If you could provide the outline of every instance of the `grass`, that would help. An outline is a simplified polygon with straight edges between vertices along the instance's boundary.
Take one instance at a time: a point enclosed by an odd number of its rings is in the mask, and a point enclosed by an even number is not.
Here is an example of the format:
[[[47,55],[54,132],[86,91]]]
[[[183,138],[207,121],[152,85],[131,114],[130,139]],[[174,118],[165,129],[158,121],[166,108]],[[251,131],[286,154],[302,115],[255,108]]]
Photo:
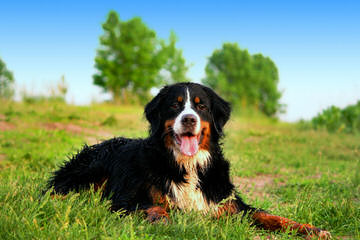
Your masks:
[[[70,194],[63,199],[53,199],[47,194],[42,197],[41,192],[51,172],[72,153],[76,152],[85,143],[92,144],[112,136],[143,137],[147,135],[147,124],[142,114],[142,107],[130,106],[96,105],[83,107],[67,105],[60,102],[22,103],[0,102],[0,239],[265,239],[269,236],[278,239],[296,239],[296,236],[285,233],[271,233],[254,228],[246,219],[242,219],[238,216],[226,217],[218,221],[198,213],[185,214],[177,211],[171,211],[171,223],[167,225],[147,223],[139,212],[125,217],[108,211],[110,202],[100,201],[100,193],[91,191]],[[300,222],[306,222],[331,231],[335,238],[360,239],[360,135],[331,134],[324,131],[304,130],[293,124],[284,123],[256,116],[248,117],[234,115],[226,127],[227,136],[224,141],[224,151],[232,166],[231,174],[245,201],[255,206],[269,210],[273,213],[291,218]],[[244,186],[243,181],[251,183]],[[265,185],[260,182],[266,179]]]

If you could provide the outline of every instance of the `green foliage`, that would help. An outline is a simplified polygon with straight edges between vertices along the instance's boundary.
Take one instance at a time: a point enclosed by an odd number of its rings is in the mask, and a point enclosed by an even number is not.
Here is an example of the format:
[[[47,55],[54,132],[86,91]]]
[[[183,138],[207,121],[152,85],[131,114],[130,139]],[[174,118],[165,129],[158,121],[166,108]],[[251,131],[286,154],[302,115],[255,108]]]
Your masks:
[[[175,48],[176,38],[173,32],[170,36],[168,45],[162,40],[157,38],[155,31],[147,27],[138,16],[127,21],[120,21],[118,14],[114,11],[110,11],[106,21],[102,26],[105,33],[100,38],[100,47],[97,51],[97,55],[95,59],[95,66],[99,72],[93,76],[94,84],[100,86],[105,91],[109,91],[112,95],[114,100],[119,100],[123,102],[127,102],[128,94],[132,94],[137,96],[143,101],[148,100],[149,96],[149,90],[153,87],[159,86],[164,83],[173,81],[175,82],[187,80],[185,75],[188,68],[185,64],[185,60],[182,56],[182,52]],[[161,73],[170,73],[170,80]]]
[[[14,81],[14,77],[12,72],[7,69],[6,65],[2,60],[0,57],[0,98],[9,99],[13,96],[14,92],[13,87]]]
[[[281,95],[277,88],[277,85],[279,80],[277,67],[269,57],[265,57],[260,54],[250,55],[247,50],[243,50],[235,43],[224,43],[221,49],[216,49],[209,58],[206,68],[206,78],[203,79],[203,83],[211,87],[216,90],[236,106],[254,106],[269,116],[274,116],[277,112],[281,111],[283,106],[279,102]]]
[[[337,132],[356,133],[360,131],[360,101],[358,101],[357,104],[347,106],[343,110],[335,106],[332,106],[326,109],[311,120],[314,129],[324,128],[331,132]]]

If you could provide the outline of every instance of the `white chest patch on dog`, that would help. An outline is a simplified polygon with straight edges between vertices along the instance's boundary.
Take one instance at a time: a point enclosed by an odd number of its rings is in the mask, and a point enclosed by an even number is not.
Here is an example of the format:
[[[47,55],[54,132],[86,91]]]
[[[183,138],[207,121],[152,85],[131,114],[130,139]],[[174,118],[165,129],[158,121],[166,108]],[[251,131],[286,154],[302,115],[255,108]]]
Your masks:
[[[185,183],[174,183],[173,180],[170,184],[171,197],[170,198],[171,203],[181,209],[187,211],[194,210],[207,212],[215,206],[215,204],[206,200],[199,186],[200,185],[198,176],[198,172],[206,168],[210,159],[210,153],[205,150],[199,150],[198,153],[191,157],[183,155],[175,151],[174,152],[175,158],[180,167],[183,167],[186,171],[186,175],[184,176],[186,181]]]

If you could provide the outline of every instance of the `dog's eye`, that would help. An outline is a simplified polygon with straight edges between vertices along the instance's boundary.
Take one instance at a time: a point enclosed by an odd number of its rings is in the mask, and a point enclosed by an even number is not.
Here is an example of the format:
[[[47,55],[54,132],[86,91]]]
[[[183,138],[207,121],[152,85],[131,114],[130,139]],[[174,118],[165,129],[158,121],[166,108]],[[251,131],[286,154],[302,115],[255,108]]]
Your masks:
[[[203,104],[198,104],[197,107],[198,110],[203,111],[207,109],[207,107]]]
[[[179,104],[180,103],[177,102],[173,103],[170,107],[173,109],[178,109],[179,108]]]

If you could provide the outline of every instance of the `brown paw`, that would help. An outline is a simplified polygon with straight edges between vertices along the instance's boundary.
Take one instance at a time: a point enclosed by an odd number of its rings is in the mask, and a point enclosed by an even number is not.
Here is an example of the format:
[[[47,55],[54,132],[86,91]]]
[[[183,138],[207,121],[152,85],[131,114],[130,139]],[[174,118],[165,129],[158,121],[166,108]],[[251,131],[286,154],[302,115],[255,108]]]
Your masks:
[[[168,214],[164,208],[157,206],[153,207],[151,207],[145,210],[146,214],[147,214],[147,218],[146,219],[151,223],[155,223],[159,222],[161,223],[168,224],[169,222],[169,218]]]
[[[331,233],[327,231],[321,230],[319,230],[319,232],[314,233],[307,236],[306,239],[307,240],[327,240],[332,239]]]
[[[327,231],[321,230],[319,234],[319,239],[324,240],[330,239],[332,238],[331,233]]]

